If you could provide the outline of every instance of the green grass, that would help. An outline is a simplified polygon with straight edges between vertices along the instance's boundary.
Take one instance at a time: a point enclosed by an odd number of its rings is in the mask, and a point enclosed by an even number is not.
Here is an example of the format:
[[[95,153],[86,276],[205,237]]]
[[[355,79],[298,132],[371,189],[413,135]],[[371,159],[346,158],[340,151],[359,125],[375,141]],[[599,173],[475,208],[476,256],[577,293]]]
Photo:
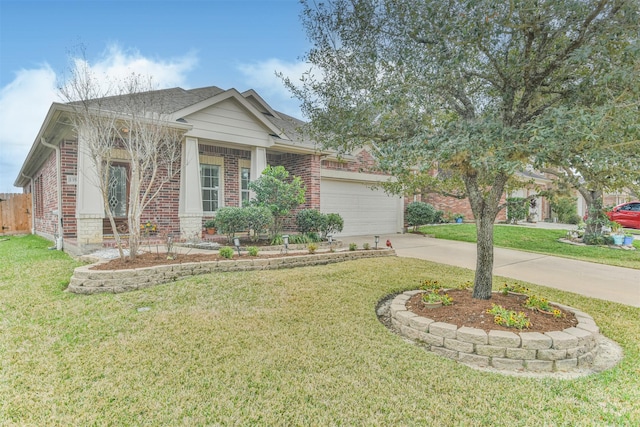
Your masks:
[[[519,378],[478,371],[429,353],[388,331],[375,317],[376,302],[390,293],[415,288],[422,280],[433,279],[458,285],[472,278],[472,271],[406,258],[381,258],[299,269],[205,275],[126,294],[76,295],[63,291],[76,263],[60,252],[46,250],[49,242],[30,236],[0,242],[0,425],[41,426],[100,425],[407,425],[638,425],[640,421],[640,345],[636,336],[640,326],[640,309],[526,284],[549,298],[591,313],[605,335],[622,345],[626,359],[609,371],[575,380]]]
[[[599,263],[609,265],[640,269],[640,251],[617,250],[606,247],[588,246],[577,246],[559,242],[558,239],[566,236],[566,230],[543,229],[504,225],[494,225],[494,246],[545,254]],[[443,239],[476,243],[476,228],[474,224],[458,224],[453,225],[421,226],[418,231]],[[640,241],[635,240],[633,244],[636,249],[640,249]]]

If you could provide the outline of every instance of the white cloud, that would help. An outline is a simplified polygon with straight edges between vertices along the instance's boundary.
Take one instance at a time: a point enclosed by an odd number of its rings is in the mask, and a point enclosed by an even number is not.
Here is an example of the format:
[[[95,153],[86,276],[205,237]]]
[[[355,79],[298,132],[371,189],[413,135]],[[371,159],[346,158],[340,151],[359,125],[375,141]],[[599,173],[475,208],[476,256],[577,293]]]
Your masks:
[[[38,68],[18,71],[13,82],[0,89],[0,145],[2,152],[0,159],[0,192],[20,192],[13,184],[42,124],[52,102],[60,102],[57,87],[59,78],[49,65],[45,64]],[[118,80],[132,73],[153,76],[152,82],[159,88],[165,88],[185,85],[186,74],[193,69],[197,62],[197,57],[192,53],[180,58],[162,60],[146,58],[136,50],[126,51],[116,45],[111,45],[97,61],[89,65],[95,76],[104,82],[108,80]],[[76,65],[82,60],[76,59]]]
[[[293,99],[291,94],[284,84],[280,77],[276,76],[276,73],[282,73],[283,76],[289,78],[293,83],[298,82],[304,73],[310,68],[310,64],[302,62],[287,62],[276,59],[270,59],[265,61],[242,65],[238,68],[245,76],[249,87],[256,90],[275,109],[296,117],[301,118],[301,113],[299,107],[300,103],[297,99]]]
[[[19,172],[22,162],[25,158],[38,132],[51,103],[57,100],[56,83],[56,75],[46,63],[42,68],[29,70],[20,70],[13,81],[0,91],[0,144],[2,148],[2,155],[0,159],[0,192],[18,192],[13,183]]]

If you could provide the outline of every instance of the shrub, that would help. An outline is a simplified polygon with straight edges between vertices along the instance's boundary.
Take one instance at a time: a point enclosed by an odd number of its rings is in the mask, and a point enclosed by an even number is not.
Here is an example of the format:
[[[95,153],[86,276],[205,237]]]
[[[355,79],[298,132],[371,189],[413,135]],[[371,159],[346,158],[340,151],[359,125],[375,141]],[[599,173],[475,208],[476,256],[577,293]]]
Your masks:
[[[259,251],[259,250],[257,247],[253,246],[249,247],[247,249],[249,256],[254,256],[254,257],[258,255]]]
[[[496,324],[508,327],[514,327],[521,330],[525,328],[529,328],[531,324],[528,318],[525,313],[508,310],[501,306],[500,305],[492,304],[492,308],[487,310],[487,313],[494,315],[494,321]]]
[[[322,234],[325,239],[327,235],[338,233],[343,230],[344,222],[343,218],[339,214],[335,213],[329,213],[325,215],[325,220],[321,230]]]
[[[415,231],[417,226],[439,222],[442,215],[442,213],[429,204],[424,202],[411,202],[406,209],[406,218],[408,225],[413,226]]]
[[[246,211],[244,208],[236,207],[225,207],[220,209],[216,213],[216,218],[215,222],[217,226],[218,232],[227,235],[229,243],[233,240],[236,232],[247,230],[248,228]]]
[[[355,251],[357,248],[357,244],[355,243],[350,243],[349,246],[349,250],[351,251]]]
[[[307,235],[303,234],[295,234],[293,235],[289,235],[289,243],[292,244],[305,244],[311,242],[311,241]]]
[[[305,189],[302,181],[300,177],[289,178],[289,172],[282,166],[272,167],[268,165],[262,173],[261,177],[249,184],[249,189],[255,192],[255,199],[251,202],[256,206],[262,206],[268,208],[272,213],[274,220],[271,227],[271,236],[274,237],[282,231],[285,217],[289,214],[290,210],[295,208],[305,202]]]
[[[324,215],[315,209],[305,209],[298,212],[296,216],[296,220],[297,230],[301,233],[305,233],[318,232],[324,227],[324,223],[326,220],[326,215]]]
[[[233,256],[234,252],[233,248],[229,247],[221,247],[219,251],[220,256],[225,257],[223,258],[231,259]]]
[[[314,254],[316,251],[318,247],[316,243],[311,243],[307,246],[309,254]]]
[[[571,197],[563,196],[559,196],[561,197],[551,198],[550,203],[551,208],[553,212],[557,215],[558,221],[562,223],[576,224],[580,221],[580,217],[577,214],[577,203],[575,198]]]
[[[370,244],[368,243],[364,243],[363,245],[363,249],[366,250],[370,250]]]
[[[260,234],[265,233],[272,225],[274,220],[273,215],[267,207],[261,206],[252,206],[244,208],[246,217],[247,228],[253,231],[252,241],[258,241]]]
[[[530,202],[529,204],[529,199],[525,198],[517,197],[506,198],[507,204],[507,222],[514,224],[518,221],[524,220],[528,217]]]

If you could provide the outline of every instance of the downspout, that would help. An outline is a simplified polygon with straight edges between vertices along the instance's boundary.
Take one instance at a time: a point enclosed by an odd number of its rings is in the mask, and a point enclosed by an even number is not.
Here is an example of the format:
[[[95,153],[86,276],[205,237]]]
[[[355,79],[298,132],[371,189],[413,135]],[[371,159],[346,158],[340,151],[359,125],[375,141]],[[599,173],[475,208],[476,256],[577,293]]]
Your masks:
[[[35,200],[34,195],[35,193],[34,180],[33,178],[28,176],[23,173],[21,173],[22,176],[30,180],[31,197],[32,201],[31,206],[31,213],[32,219],[31,230],[31,234],[35,234]]]
[[[41,143],[46,147],[54,149],[56,153],[56,161],[57,183],[57,191],[58,207],[57,211],[58,221],[58,236],[55,242],[55,247],[58,251],[63,249],[63,229],[62,206],[62,182],[61,159],[61,154],[59,146],[57,146],[47,143],[44,138],[41,138]]]

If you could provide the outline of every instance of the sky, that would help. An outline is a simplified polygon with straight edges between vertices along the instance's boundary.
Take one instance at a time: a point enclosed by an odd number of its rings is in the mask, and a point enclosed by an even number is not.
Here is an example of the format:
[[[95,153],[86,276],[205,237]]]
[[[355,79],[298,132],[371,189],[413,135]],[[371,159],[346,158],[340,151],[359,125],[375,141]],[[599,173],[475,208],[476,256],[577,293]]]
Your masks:
[[[152,0],[42,0],[0,0],[0,193],[23,192],[13,184],[53,102],[63,102],[56,89],[69,75],[73,60],[84,55],[91,69],[98,74],[117,78],[134,73],[153,76],[153,82],[160,88],[181,87],[185,89],[210,86],[243,91],[253,88],[276,110],[301,118],[298,101],[292,98],[280,79],[275,76],[276,70],[296,81],[308,67],[301,60],[310,46],[300,20],[301,6],[297,0],[182,0],[174,1]]]

